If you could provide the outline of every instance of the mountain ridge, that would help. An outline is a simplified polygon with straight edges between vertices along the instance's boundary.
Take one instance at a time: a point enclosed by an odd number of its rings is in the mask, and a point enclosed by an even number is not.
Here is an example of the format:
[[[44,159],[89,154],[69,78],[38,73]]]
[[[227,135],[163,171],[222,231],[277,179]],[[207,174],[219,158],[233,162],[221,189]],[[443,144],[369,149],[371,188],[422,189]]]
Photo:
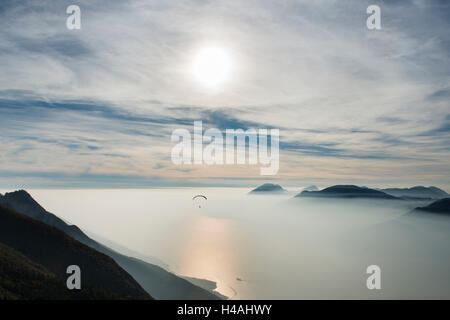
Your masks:
[[[383,192],[384,192],[393,196],[405,198],[428,199],[440,199],[445,198],[450,196],[447,192],[437,187],[433,186],[428,187],[420,186],[416,186],[408,188],[390,188],[378,189]]]
[[[112,258],[123,268],[149,293],[156,299],[185,300],[185,299],[212,300],[220,299],[219,297],[208,291],[195,285],[190,282],[167,271],[160,267],[135,258],[123,255],[92,239],[83,233],[81,229],[74,225],[69,225],[60,218],[44,209],[28,192],[22,189],[17,191],[6,193],[0,197],[0,203],[12,209],[22,209],[21,213],[52,226],[64,232],[75,239],[104,254]]]
[[[414,209],[417,211],[424,211],[439,214],[449,214],[450,216],[450,198],[445,198],[443,199],[439,199],[424,207],[418,207]]]
[[[288,192],[278,184],[268,183],[263,183],[265,184],[261,185],[254,189],[249,192],[251,194],[270,193],[276,194]]]
[[[335,185],[326,188],[319,191],[302,191],[294,197],[299,198],[299,197],[332,198],[362,198],[385,199],[400,199],[398,198],[377,190],[364,187],[359,187],[355,185]]]
[[[62,231],[4,206],[0,204],[0,242],[2,246],[2,277],[7,280],[2,283],[4,289],[5,283],[21,281],[16,277],[8,278],[15,267],[19,267],[24,273],[18,275],[26,275],[26,270],[49,279],[52,285],[58,282],[57,291],[63,294],[63,298],[112,299],[151,299],[150,295],[122,268],[110,257],[74,239]],[[78,291],[65,292],[67,288],[64,280],[67,276],[66,272],[68,265],[78,265],[82,273],[82,290]],[[38,282],[37,286],[45,289],[45,285]],[[22,292],[26,297],[31,298],[29,292]],[[21,255],[28,259],[20,259]],[[12,263],[16,261],[12,267],[8,268]],[[31,277],[31,281],[37,281]]]

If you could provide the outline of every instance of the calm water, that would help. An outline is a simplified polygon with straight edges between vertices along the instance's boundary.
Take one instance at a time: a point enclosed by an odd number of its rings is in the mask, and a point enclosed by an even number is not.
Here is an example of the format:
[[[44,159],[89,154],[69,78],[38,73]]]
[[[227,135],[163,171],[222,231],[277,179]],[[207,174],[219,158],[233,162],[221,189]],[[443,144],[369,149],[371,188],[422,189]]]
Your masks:
[[[379,200],[369,201],[349,200],[291,199],[295,193],[279,196],[248,196],[248,189],[232,188],[183,188],[177,189],[77,190],[30,190],[31,195],[49,211],[69,222],[77,225],[93,237],[100,240],[107,239],[145,256],[155,257],[167,263],[171,271],[181,275],[211,280],[217,282],[219,292],[233,299],[370,298],[415,298],[450,297],[450,252],[448,248],[450,237],[449,219],[410,217],[404,215],[419,203]],[[367,290],[366,285],[366,267],[372,264],[380,265],[382,272],[382,290]],[[208,197],[207,203],[194,203],[191,198],[200,193]]]

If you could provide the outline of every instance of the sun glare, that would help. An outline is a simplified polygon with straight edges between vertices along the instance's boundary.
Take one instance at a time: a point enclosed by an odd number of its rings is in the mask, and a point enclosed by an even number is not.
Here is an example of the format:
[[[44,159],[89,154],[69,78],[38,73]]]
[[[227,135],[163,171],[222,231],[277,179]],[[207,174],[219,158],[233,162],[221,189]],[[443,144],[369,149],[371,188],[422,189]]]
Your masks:
[[[225,81],[229,74],[231,69],[231,60],[228,54],[222,49],[218,47],[208,47],[199,51],[196,56],[193,62],[192,68],[192,72],[194,76],[199,82],[205,86],[210,87],[216,87]]]

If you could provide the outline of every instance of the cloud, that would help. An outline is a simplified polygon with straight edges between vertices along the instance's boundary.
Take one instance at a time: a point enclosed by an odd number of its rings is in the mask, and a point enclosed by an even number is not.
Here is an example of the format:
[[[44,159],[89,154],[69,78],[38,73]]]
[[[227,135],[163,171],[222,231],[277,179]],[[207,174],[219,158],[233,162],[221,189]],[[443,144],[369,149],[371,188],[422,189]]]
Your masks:
[[[84,173],[121,177],[156,177],[160,179],[188,179],[192,168],[180,170],[170,162],[170,133],[177,128],[192,130],[193,121],[202,120],[205,128],[213,127],[221,129],[278,128],[281,134],[281,178],[292,180],[307,176],[318,179],[352,178],[391,179],[395,168],[399,181],[430,179],[436,184],[448,177],[449,88],[450,5],[444,1],[377,2],[382,9],[382,31],[370,31],[365,27],[367,1],[332,2],[328,1],[182,1],[176,2],[131,0],[109,3],[97,0],[80,3],[83,29],[71,31],[65,27],[67,1],[2,1],[0,5],[0,140],[2,147],[0,163],[3,170],[13,172],[54,172],[83,177]],[[208,90],[198,84],[190,74],[190,66],[198,49],[212,44],[222,46],[230,55],[233,63],[231,77],[219,88]],[[257,179],[257,170],[230,167],[196,168],[196,177],[214,180],[228,178]],[[400,168],[407,161],[408,168]]]
[[[450,88],[446,88],[444,89],[440,89],[427,96],[426,99],[429,101],[444,101],[448,103],[450,99]]]
[[[445,117],[445,118],[442,122],[438,127],[420,134],[420,135],[431,136],[440,137],[438,136],[444,137],[447,142],[449,138],[450,128],[450,114]]]

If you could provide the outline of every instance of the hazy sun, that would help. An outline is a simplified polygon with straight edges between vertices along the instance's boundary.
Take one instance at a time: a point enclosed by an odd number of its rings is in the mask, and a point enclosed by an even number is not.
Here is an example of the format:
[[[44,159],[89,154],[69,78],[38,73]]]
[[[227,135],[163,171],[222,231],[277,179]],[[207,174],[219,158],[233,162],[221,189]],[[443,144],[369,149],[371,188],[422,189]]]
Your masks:
[[[192,72],[194,76],[199,82],[208,87],[215,87],[220,84],[226,79],[230,72],[231,66],[231,60],[229,56],[226,51],[218,47],[208,47],[199,51],[195,57],[192,67]]]

